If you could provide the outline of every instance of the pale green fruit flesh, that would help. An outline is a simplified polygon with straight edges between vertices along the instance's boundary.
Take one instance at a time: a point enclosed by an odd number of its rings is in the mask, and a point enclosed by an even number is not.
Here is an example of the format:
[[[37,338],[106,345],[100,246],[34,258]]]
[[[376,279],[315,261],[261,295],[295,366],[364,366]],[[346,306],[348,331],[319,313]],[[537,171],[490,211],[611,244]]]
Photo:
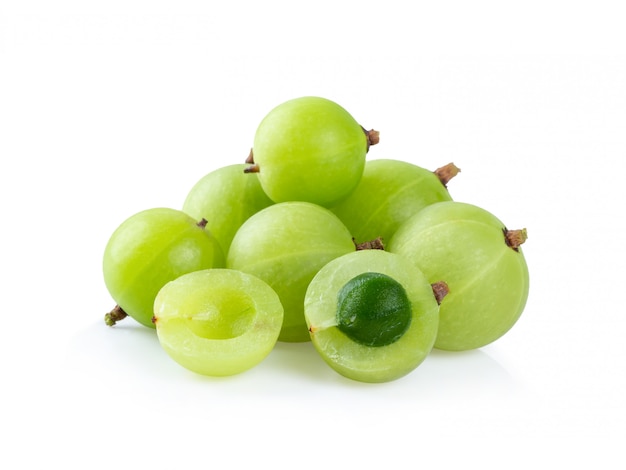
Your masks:
[[[161,345],[170,357],[185,368],[202,375],[215,376],[225,376],[241,373],[260,363],[272,350],[277,340],[282,323],[283,309],[277,294],[263,281],[246,273],[225,269],[209,269],[186,274],[167,284],[159,291],[154,304],[154,320]]]
[[[198,225],[198,221],[181,211],[168,208],[152,208],[140,212],[128,218],[114,231],[107,244],[103,258],[103,272],[105,284],[114,301],[130,316],[145,326],[153,328],[152,318],[154,300],[160,288],[168,282],[186,273],[206,268],[225,267],[225,258],[219,244],[209,231]]]
[[[437,334],[439,305],[434,295],[431,284],[415,265],[399,256],[382,250],[362,250],[342,256],[331,261],[320,270],[309,285],[305,300],[305,315],[313,345],[327,364],[340,374],[354,380],[374,383],[391,381],[406,375],[422,363],[432,349]],[[354,278],[364,272],[375,272],[389,276],[403,286],[412,308],[412,317],[408,328],[396,342],[383,346],[371,347],[352,340],[338,328],[337,309],[337,297],[342,287]]]
[[[400,224],[423,208],[432,203],[452,200],[448,190],[434,172],[404,161],[388,159],[367,160],[362,178],[359,184],[349,196],[331,209],[346,225],[358,243],[367,242],[380,237],[387,244]]]
[[[285,102],[271,110],[260,123],[255,134],[253,148],[254,162],[258,167],[261,186],[274,202],[303,201],[329,206],[344,198],[356,187],[363,173],[368,146],[368,138],[363,129],[345,109],[332,101],[323,98],[310,96],[298,98]]]
[[[224,253],[228,252],[232,239],[242,223],[255,213],[273,203],[263,191],[256,174],[244,174],[246,164],[233,164],[214,170],[198,180],[189,192],[183,204],[182,210],[197,220],[203,219],[207,220],[207,227],[216,238],[220,244]]]
[[[518,320],[525,306],[529,290],[529,271],[520,247],[516,251],[507,245],[504,234],[505,225],[488,211],[470,204],[458,202],[442,202],[427,207],[403,224],[392,238],[388,250],[409,259],[425,273],[430,280],[444,279],[449,287],[449,292],[441,306],[439,329],[435,348],[450,350],[468,350],[484,346],[503,336]]]
[[[234,237],[227,259],[227,267],[252,274],[264,280],[278,293],[284,308],[284,321],[279,340],[289,342],[301,342],[310,340],[303,312],[304,297],[309,283],[319,269],[332,259],[355,250],[355,246],[348,230],[334,214],[325,208],[310,203],[293,201],[275,204],[258,212],[245,222]]]

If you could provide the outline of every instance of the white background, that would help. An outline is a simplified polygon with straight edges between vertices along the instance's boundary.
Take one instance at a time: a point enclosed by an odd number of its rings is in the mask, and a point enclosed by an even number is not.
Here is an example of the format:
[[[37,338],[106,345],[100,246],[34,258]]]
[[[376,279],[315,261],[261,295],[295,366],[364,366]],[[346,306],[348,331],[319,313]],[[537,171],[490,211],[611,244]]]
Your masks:
[[[618,1],[464,2],[328,1],[304,2],[84,1],[0,2],[0,173],[2,297],[0,419],[2,468],[48,468],[57,464],[87,468],[241,468],[245,465],[271,465],[281,468],[529,468],[624,468],[626,346],[623,160],[626,156],[626,32]],[[109,235],[125,218],[142,209],[160,206],[179,208],[192,185],[210,170],[246,159],[258,121],[275,105],[300,95],[320,95],[341,103],[366,127],[380,130],[381,140],[368,157],[404,159],[432,170],[451,161],[463,170],[448,186],[453,198],[483,206],[513,228],[526,227],[530,236],[524,248],[531,274],[530,298],[522,318],[506,336],[479,351],[454,354],[435,351],[413,374],[389,384],[367,385],[341,378],[323,363],[309,344],[280,344],[261,365],[239,376],[222,379],[202,378],[178,366],[163,353],[153,332],[128,320],[111,329],[101,319],[113,303],[102,280],[101,259]]]

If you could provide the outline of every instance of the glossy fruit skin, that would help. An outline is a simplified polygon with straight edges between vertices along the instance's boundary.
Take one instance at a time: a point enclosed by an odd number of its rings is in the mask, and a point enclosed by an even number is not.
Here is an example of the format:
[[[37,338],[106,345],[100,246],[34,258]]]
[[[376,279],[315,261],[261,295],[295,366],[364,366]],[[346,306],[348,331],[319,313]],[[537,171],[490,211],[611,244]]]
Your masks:
[[[225,269],[208,269],[185,274],[165,285],[158,293],[154,305],[155,324],[160,343],[169,356],[185,368],[201,375],[214,376],[227,376],[241,373],[259,364],[272,350],[277,340],[282,323],[283,309],[277,294],[265,283],[256,277],[237,271]]]
[[[346,197],[357,185],[362,175],[368,150],[368,138],[362,127],[343,107],[328,99],[312,96],[307,96],[290,100],[275,107],[262,119],[255,133],[253,148],[254,163],[259,167],[259,179],[265,192],[274,202],[303,201],[310,202],[327,207]]]
[[[421,364],[431,351],[437,334],[439,318],[439,305],[433,293],[432,287],[422,272],[411,262],[395,254],[380,250],[361,250],[339,257],[326,264],[316,275],[308,287],[305,300],[305,316],[310,332],[313,345],[327,364],[338,373],[346,377],[357,381],[375,383],[393,381],[408,374]],[[383,346],[368,346],[352,340],[338,328],[337,309],[337,296],[344,285],[363,272],[377,272],[391,277],[403,286],[412,308],[412,317],[408,328],[396,342]]]
[[[112,234],[105,248],[103,259],[103,272],[105,284],[110,294],[115,301],[126,313],[144,326],[155,328],[152,322],[154,299],[163,285],[185,273],[207,268],[223,267],[225,259],[219,244],[209,231],[198,225],[198,221],[179,210],[168,208],[151,208],[135,214],[126,219]]]
[[[248,219],[241,227],[233,239],[227,258],[227,267],[253,274],[268,283],[278,294],[284,308],[284,321],[279,340],[289,342],[301,342],[310,340],[303,312],[304,298],[308,284],[320,268],[332,259],[355,250],[355,246],[347,229],[333,213],[320,206],[306,202],[294,201],[275,204],[260,211]]]
[[[500,338],[516,323],[524,309],[529,294],[529,273],[527,263],[520,247],[516,250],[507,245],[504,234],[505,225],[491,213],[477,206],[460,202],[441,202],[425,208],[402,225],[393,237],[386,249],[409,259],[425,273],[429,279],[445,279],[449,287],[449,293],[441,307],[439,332],[434,346],[439,349],[458,351],[480,348]]]
[[[245,164],[232,164],[213,170],[196,182],[187,195],[181,210],[197,220],[207,219],[207,227],[219,242],[224,253],[228,252],[232,239],[242,223],[255,213],[273,203],[267,196],[263,190],[256,174],[244,174]]]
[[[367,160],[361,182],[350,195],[331,209],[346,225],[358,243],[370,241],[380,237],[384,243],[388,243],[399,226],[410,217],[432,203],[452,200],[448,190],[434,172],[405,161],[389,159]]]

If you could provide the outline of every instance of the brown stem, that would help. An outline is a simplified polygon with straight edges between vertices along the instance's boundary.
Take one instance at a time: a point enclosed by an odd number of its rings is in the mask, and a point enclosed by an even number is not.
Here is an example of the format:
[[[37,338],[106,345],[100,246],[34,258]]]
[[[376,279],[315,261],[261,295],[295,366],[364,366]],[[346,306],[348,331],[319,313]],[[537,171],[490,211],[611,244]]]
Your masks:
[[[450,163],[433,171],[437,175],[444,187],[447,187],[448,182],[461,171],[454,163]]]
[[[355,238],[352,239],[357,251],[363,250],[374,249],[384,250],[384,246],[381,236],[373,240],[360,243],[356,242]]]
[[[439,305],[441,305],[443,298],[449,293],[449,289],[447,284],[443,280],[435,283],[431,284],[432,289],[436,300]]]
[[[374,145],[378,144],[380,139],[380,132],[373,129],[369,130],[369,131],[365,129],[365,128],[361,126],[367,138],[367,149],[369,152],[369,148]]]
[[[258,164],[253,164],[245,168],[244,169],[244,173],[256,173],[260,172],[260,169]]]
[[[250,164],[254,164],[254,161],[253,150],[251,147],[248,157],[246,158],[245,163]]]
[[[109,326],[114,326],[117,322],[122,320],[128,316],[126,312],[117,304],[109,313],[105,314],[105,323]]]
[[[515,230],[507,230],[506,227],[503,231],[505,239],[506,244],[514,250],[519,252],[519,247],[526,241],[528,237],[526,228]]]
[[[207,225],[208,221],[204,218],[202,218],[197,224],[197,226],[201,228],[205,228]]]

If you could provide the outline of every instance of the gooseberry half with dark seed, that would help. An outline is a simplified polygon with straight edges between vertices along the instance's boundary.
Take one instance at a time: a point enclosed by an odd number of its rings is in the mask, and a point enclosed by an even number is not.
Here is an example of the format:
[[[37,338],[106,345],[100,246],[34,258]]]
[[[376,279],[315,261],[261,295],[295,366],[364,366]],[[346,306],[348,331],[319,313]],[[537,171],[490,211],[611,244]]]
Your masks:
[[[318,272],[309,285],[305,296],[304,311],[312,342],[317,351],[326,363],[339,374],[357,381],[374,383],[391,381],[403,377],[421,364],[432,349],[436,337],[439,317],[439,303],[445,303],[446,282],[430,283],[415,265],[399,256],[380,249],[355,251],[330,261]]]

